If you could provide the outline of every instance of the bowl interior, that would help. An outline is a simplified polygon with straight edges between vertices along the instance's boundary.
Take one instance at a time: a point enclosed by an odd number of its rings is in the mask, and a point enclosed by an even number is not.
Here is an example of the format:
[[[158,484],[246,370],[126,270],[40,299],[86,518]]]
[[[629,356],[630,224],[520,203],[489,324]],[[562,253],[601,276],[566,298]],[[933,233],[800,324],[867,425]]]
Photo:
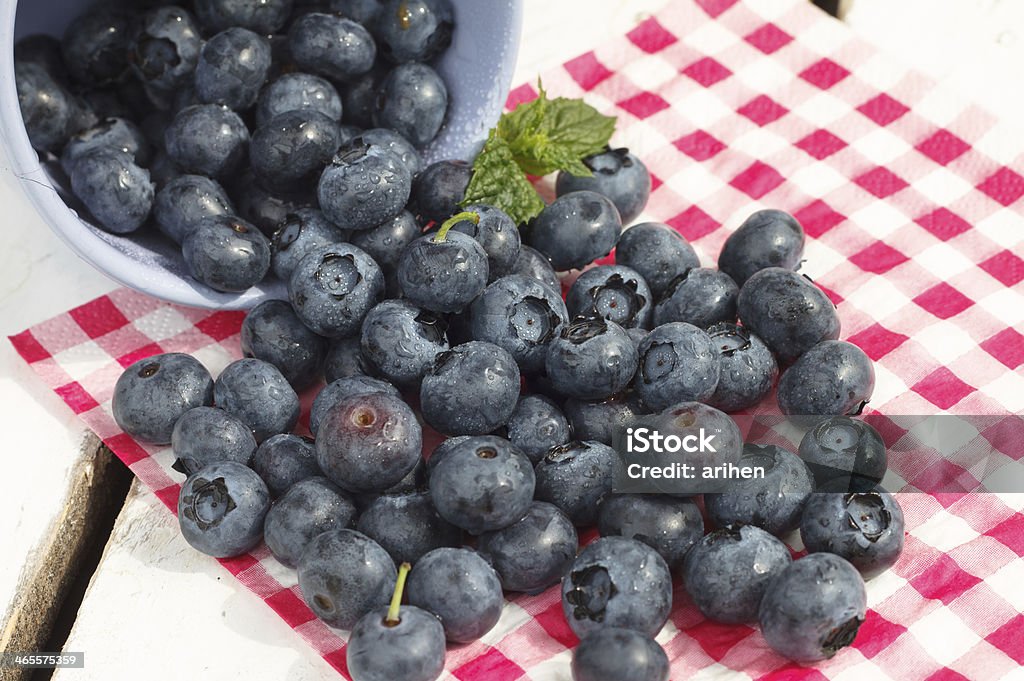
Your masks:
[[[271,276],[261,284],[240,295],[215,292],[192,279],[186,271],[178,246],[155,230],[146,227],[127,238],[106,233],[79,216],[75,200],[59,167],[41,160],[29,143],[18,105],[13,73],[13,44],[19,37],[39,33],[61,36],[71,20],[92,4],[92,0],[36,0],[7,4],[4,15],[0,17],[0,85],[5,91],[0,100],[0,139],[9,155],[14,171],[44,220],[79,256],[119,283],[168,301],[196,307],[235,309],[250,307],[269,297],[285,298],[284,284]],[[423,152],[425,163],[451,158],[471,159],[502,110],[515,66],[522,19],[522,0],[454,0],[456,27],[451,46],[436,65],[449,89],[449,110],[442,132]]]

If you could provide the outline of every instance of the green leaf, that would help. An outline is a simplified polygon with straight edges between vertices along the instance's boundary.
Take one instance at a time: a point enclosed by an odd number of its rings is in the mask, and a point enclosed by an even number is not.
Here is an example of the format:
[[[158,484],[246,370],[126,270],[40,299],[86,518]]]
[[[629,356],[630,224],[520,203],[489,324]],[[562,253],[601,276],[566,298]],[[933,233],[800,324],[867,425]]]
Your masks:
[[[537,215],[544,207],[544,203],[518,166],[506,141],[492,130],[484,147],[474,162],[474,171],[463,200],[460,205],[464,207],[476,203],[491,205],[504,211],[518,224],[525,223]]]
[[[606,147],[615,129],[615,118],[603,115],[581,100],[575,100],[564,98],[558,98],[550,102],[546,110],[545,119],[550,138],[553,142],[578,158],[582,158],[601,151]]]

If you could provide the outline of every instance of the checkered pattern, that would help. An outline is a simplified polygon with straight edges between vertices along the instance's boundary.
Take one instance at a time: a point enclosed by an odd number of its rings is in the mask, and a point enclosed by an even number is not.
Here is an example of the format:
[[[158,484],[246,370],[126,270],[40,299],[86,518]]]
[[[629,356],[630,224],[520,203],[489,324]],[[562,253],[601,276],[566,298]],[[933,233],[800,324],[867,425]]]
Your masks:
[[[758,207],[776,207],[794,212],[809,233],[805,268],[839,306],[844,337],[860,345],[876,361],[878,384],[872,406],[878,414],[993,414],[1024,411],[1024,263],[1021,253],[1024,182],[1023,144],[982,110],[884,58],[803,0],[680,0],[625,35],[542,76],[546,89],[560,96],[581,97],[620,120],[615,143],[629,146],[648,163],[655,184],[645,217],[670,223],[695,244],[710,265],[731,228]],[[756,630],[704,621],[678,586],[674,612],[659,638],[672,659],[672,678],[999,679],[1024,666],[1024,495],[903,495],[908,531],[905,554],[893,569],[869,582],[869,615],[853,648],[811,668],[794,665],[771,653]],[[170,508],[176,503],[179,477],[170,472],[171,451],[141,446],[119,431],[110,415],[111,390],[123,366],[158,351],[192,352],[215,373],[238,355],[239,313],[179,309],[127,291],[118,291],[11,338],[21,355]],[[574,637],[563,619],[555,589],[535,597],[511,596],[499,625],[481,641],[450,650],[444,679],[503,681],[565,679]],[[300,599],[293,572],[279,566],[264,549],[222,563],[344,675],[344,636],[317,621]],[[535,96],[532,85],[511,92],[510,106]]]

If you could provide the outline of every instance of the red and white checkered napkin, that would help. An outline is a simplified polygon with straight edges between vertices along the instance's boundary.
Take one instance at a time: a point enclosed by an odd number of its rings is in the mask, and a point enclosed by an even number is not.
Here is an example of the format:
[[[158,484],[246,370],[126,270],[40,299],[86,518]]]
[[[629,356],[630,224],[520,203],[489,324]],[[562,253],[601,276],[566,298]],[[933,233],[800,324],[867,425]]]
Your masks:
[[[844,337],[860,345],[875,361],[879,381],[872,407],[883,414],[992,414],[1024,411],[1023,250],[1024,139],[1004,133],[990,116],[917,74],[895,65],[803,0],[680,0],[620,38],[543,75],[544,86],[555,95],[581,97],[620,120],[616,142],[630,146],[645,160],[656,179],[646,216],[672,224],[708,256],[716,255],[729,230],[759,206],[790,210],[809,233],[805,267],[838,303]],[[909,531],[901,562],[869,583],[869,613],[854,647],[817,666],[801,668],[773,654],[753,627],[716,625],[701,618],[677,583],[676,608],[659,638],[672,659],[672,678],[998,679],[1024,665],[1024,495],[901,495]],[[110,396],[122,367],[161,350],[192,352],[215,373],[239,354],[240,314],[182,309],[122,289],[11,338],[19,353],[169,507],[175,507],[181,477],[169,470],[170,450],[143,447],[119,431],[110,415]],[[479,642],[450,650],[445,678],[494,681],[567,679],[570,650],[576,641],[562,617],[557,589],[537,597],[512,596],[497,627]],[[315,619],[297,594],[294,576],[263,549],[222,563],[342,673],[345,669],[344,638]],[[510,106],[534,96],[531,85],[512,91]]]

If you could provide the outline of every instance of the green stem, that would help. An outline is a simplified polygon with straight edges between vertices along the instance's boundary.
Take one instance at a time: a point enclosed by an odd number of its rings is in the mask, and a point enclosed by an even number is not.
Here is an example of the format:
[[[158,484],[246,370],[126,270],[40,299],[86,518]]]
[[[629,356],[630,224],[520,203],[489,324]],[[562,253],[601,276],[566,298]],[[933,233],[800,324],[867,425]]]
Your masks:
[[[385,622],[390,625],[395,625],[400,623],[400,607],[407,575],[411,568],[410,563],[404,561],[399,568],[398,573],[397,580]]]
[[[445,241],[448,231],[455,225],[462,221],[467,220],[479,225],[480,217],[478,213],[471,211],[465,211],[457,214],[445,221],[433,239],[435,243]]]

